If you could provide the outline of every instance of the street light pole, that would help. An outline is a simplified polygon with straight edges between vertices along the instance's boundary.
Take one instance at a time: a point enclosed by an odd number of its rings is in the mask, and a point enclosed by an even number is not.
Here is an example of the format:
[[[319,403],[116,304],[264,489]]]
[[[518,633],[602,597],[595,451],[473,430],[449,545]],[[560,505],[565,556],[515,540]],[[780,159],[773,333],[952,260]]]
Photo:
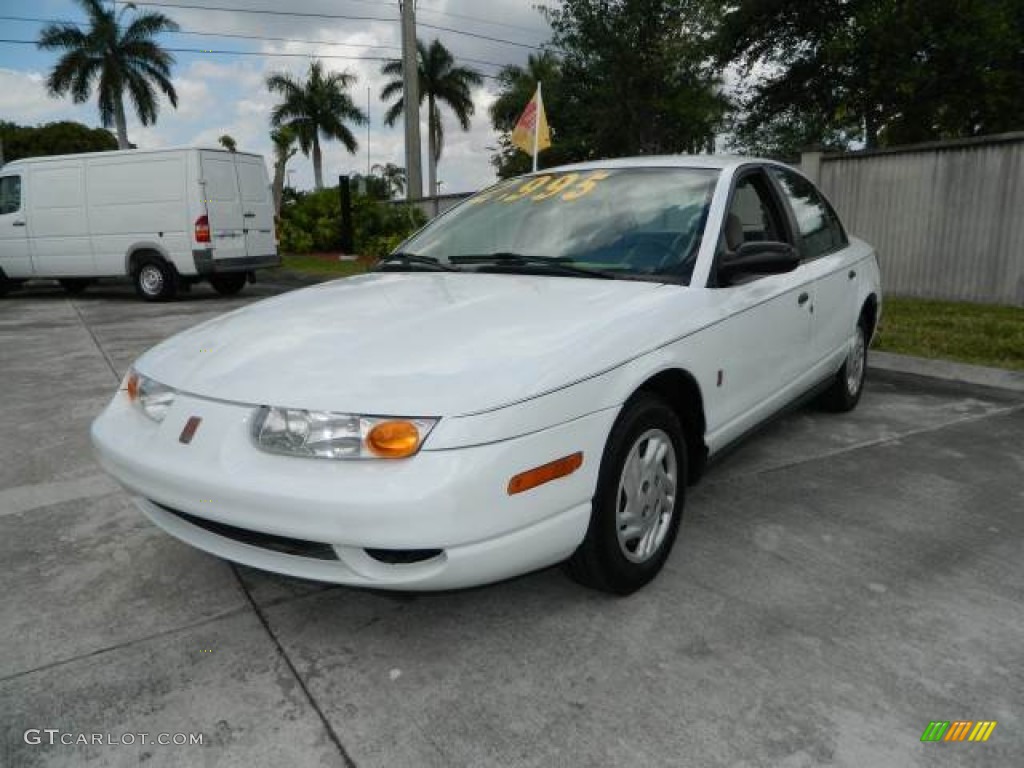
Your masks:
[[[414,200],[422,197],[422,175],[420,141],[418,59],[415,14],[415,0],[400,0],[402,23],[403,98],[405,133],[405,159],[407,182],[407,199]]]

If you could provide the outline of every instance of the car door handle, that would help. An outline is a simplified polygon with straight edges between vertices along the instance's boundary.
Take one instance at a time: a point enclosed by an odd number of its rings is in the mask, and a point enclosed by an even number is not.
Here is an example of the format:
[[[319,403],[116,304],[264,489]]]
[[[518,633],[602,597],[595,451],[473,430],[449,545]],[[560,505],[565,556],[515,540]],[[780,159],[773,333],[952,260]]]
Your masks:
[[[247,212],[243,214],[244,218],[255,218],[256,214],[253,212]]]
[[[22,227],[26,226],[26,222],[23,220],[19,220],[12,222],[12,226],[17,227]]]
[[[801,307],[808,302],[809,298],[809,294],[806,292],[804,292],[799,295],[798,299],[798,303]]]
[[[855,270],[850,270],[848,273],[848,278],[852,280],[853,279],[855,278],[857,274]]]

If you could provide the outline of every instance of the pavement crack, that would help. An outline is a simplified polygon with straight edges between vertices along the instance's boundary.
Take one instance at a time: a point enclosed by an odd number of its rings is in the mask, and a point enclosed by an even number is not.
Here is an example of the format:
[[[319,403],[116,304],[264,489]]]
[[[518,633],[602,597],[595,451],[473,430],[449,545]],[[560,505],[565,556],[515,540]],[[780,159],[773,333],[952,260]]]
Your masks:
[[[346,768],[357,768],[357,765],[341,741],[339,736],[328,719],[271,627],[263,612],[252,596],[241,577],[235,565],[231,563],[231,569],[242,591],[261,624],[303,692],[312,708],[319,718],[326,732],[342,758]]]
[[[114,376],[116,382],[120,382],[121,377],[106,351],[101,344],[90,326],[82,314],[74,300],[68,299],[69,303],[77,316],[82,326],[89,335],[97,349],[110,369]]]
[[[918,428],[892,435],[871,439],[823,453],[813,455],[772,466],[752,470],[748,473],[755,476],[782,471],[799,466],[818,462],[856,451],[892,443],[909,438],[995,417],[1005,416],[1024,409],[1024,402],[991,410],[985,413],[963,416],[938,425]],[[702,488],[711,487],[735,480],[728,475],[718,478],[714,477],[715,467],[710,470],[706,481],[701,483]],[[741,452],[742,446],[737,451],[737,456]],[[720,466],[727,466],[727,461]]]
[[[245,610],[244,606],[229,610],[187,625],[174,627],[149,635],[132,639],[75,656],[47,663],[31,669],[17,672],[0,678],[1,684],[32,674],[53,669],[142,643],[187,631],[240,614]]]

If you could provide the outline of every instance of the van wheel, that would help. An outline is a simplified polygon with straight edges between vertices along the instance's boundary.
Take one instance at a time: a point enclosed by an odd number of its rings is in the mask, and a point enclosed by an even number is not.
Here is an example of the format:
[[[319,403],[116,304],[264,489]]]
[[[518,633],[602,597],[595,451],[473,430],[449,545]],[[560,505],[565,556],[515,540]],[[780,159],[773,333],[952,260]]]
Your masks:
[[[143,258],[137,265],[133,278],[137,294],[146,301],[166,301],[172,299],[177,293],[177,273],[169,264],[159,257],[152,256]]]
[[[627,403],[612,429],[602,459],[590,522],[584,541],[566,564],[570,577],[586,586],[620,595],[630,594],[651,581],[663,567],[675,540],[684,508],[687,468],[686,445],[681,424],[676,414],[660,397],[642,392]]]
[[[209,281],[211,285],[217,293],[227,296],[238,294],[246,284],[247,276],[245,272],[231,272],[209,276]]]
[[[70,279],[61,279],[58,281],[62,288],[68,293],[72,295],[77,295],[82,294],[91,283],[91,280],[79,278],[72,278]]]

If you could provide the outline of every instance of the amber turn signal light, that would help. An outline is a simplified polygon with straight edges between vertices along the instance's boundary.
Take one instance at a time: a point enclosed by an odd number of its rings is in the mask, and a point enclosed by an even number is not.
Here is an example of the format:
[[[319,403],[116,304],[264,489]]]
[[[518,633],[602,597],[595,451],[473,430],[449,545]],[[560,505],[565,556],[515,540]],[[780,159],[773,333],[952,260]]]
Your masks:
[[[137,400],[139,395],[139,386],[140,382],[138,374],[133,371],[128,376],[126,382],[126,389],[129,400],[133,402]]]
[[[365,440],[367,446],[372,453],[383,458],[404,458],[412,455],[417,451],[420,441],[419,432],[415,424],[407,421],[385,421],[374,426],[367,434]]]
[[[568,475],[576,471],[583,464],[583,452],[577,452],[572,454],[516,475],[509,480],[507,491],[509,495],[521,493],[551,481]]]

